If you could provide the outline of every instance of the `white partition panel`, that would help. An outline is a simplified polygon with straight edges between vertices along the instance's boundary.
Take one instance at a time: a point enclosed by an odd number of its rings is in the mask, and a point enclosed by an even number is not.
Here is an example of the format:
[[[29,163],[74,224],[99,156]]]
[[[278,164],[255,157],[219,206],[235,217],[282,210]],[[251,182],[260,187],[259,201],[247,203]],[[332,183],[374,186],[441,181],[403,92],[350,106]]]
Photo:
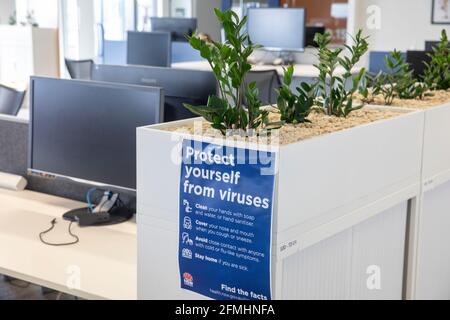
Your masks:
[[[415,299],[450,299],[450,181],[449,182],[423,194],[422,212],[420,219],[420,234],[418,246],[416,289]]]
[[[303,300],[316,299],[337,300],[358,299],[393,299],[398,300],[402,299],[403,283],[403,269],[407,207],[408,203],[404,202],[368,220],[317,244],[310,247],[284,260],[283,265],[283,280],[282,299],[299,299]]]

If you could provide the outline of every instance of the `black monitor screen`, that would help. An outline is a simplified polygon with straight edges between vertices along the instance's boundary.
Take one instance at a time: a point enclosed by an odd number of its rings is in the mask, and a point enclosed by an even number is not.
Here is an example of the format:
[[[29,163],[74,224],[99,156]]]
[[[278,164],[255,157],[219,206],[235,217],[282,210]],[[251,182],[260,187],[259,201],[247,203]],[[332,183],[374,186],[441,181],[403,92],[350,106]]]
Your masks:
[[[304,8],[254,8],[248,10],[248,32],[252,42],[262,45],[265,49],[270,50],[295,51],[303,51],[305,47],[305,24],[306,16]]]
[[[325,34],[326,30],[326,28],[324,27],[306,27],[305,32],[305,47],[317,47],[317,45],[314,40],[316,40],[315,39],[316,34]]]
[[[193,18],[185,18],[151,17],[151,25],[152,31],[163,31],[171,33],[173,41],[187,41],[186,37],[192,35],[196,31],[197,27],[197,19]]]
[[[35,173],[49,173],[53,175],[90,181],[126,189],[136,189],[136,128],[161,122],[163,96],[162,89],[149,87],[67,80],[34,77],[31,81],[31,120],[29,169]]]
[[[413,76],[418,79],[419,78],[423,76],[425,71],[425,63],[430,63],[431,59],[429,55],[430,53],[431,52],[421,51],[407,51],[406,56],[406,61],[409,65],[411,70],[413,71]]]
[[[169,32],[140,32],[128,31],[127,48],[127,63],[134,65],[169,67],[171,66],[171,37]]]
[[[425,51],[433,51],[433,49],[438,47],[440,45],[440,41],[426,41],[425,44]],[[450,48],[450,41],[447,45],[448,48]]]
[[[124,83],[140,85],[160,87],[164,89],[165,97],[164,121],[167,122],[197,117],[182,106],[185,103],[195,105],[206,105],[210,95],[216,94],[217,88],[217,83],[212,71],[187,70],[172,68],[149,67],[143,66],[125,66],[103,65],[95,65],[93,68],[92,79],[96,81],[101,81],[119,83]]]

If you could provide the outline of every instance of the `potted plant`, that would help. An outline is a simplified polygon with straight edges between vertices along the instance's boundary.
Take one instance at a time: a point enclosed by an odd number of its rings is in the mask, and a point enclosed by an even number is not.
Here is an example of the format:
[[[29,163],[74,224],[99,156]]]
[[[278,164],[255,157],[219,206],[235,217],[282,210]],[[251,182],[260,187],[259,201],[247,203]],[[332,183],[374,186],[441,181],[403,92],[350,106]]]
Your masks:
[[[395,50],[385,57],[385,67],[387,71],[378,73],[374,78],[370,79],[372,86],[371,90],[364,87],[359,88],[364,88],[361,92],[363,96],[363,101],[375,103],[375,97],[382,97],[385,105],[392,105],[395,99],[403,101],[410,99],[415,99],[422,100],[426,94],[428,87],[423,83],[418,82],[413,76],[413,71],[408,63],[406,63],[400,51]]]
[[[353,46],[347,46],[350,57],[343,56],[343,50],[330,50],[328,35],[316,38],[320,42],[318,67],[321,73],[318,84],[313,86],[302,84],[295,93],[290,90],[292,67],[286,69],[276,110],[263,108],[257,96],[255,85],[243,86],[243,77],[252,67],[245,61],[256,47],[242,30],[245,20],[240,21],[234,13],[216,11],[218,18],[223,25],[227,41],[222,44],[205,42],[193,36],[188,40],[208,60],[221,88],[222,96],[210,98],[207,106],[185,106],[203,117],[199,118],[139,128],[137,133],[138,173],[137,185],[139,256],[138,266],[142,290],[149,293],[145,288],[159,288],[144,298],[199,298],[200,296],[181,290],[178,273],[178,238],[180,199],[181,147],[184,139],[196,140],[201,144],[243,149],[258,153],[274,152],[277,170],[274,200],[272,242],[272,267],[273,299],[282,298],[283,285],[298,285],[289,277],[283,282],[283,263],[303,249],[327,239],[401,203],[405,204],[402,214],[406,219],[406,202],[419,188],[423,116],[421,112],[355,105],[353,98],[364,77],[364,70],[354,76],[351,71],[367,48],[367,42],[359,32]],[[335,76],[334,71],[339,64],[348,71],[341,77]],[[161,291],[157,284],[161,281],[166,283]],[[393,263],[402,265],[403,258]],[[345,85],[347,81],[351,82],[350,89]],[[405,232],[401,226],[396,232]],[[159,245],[164,242],[164,251]],[[384,230],[375,233],[382,235]]]
[[[223,43],[206,41],[195,35],[189,37],[189,42],[193,48],[199,51],[202,57],[208,61],[217,80],[220,96],[210,96],[207,106],[194,106],[186,104],[185,107],[195,114],[201,116],[211,124],[212,128],[219,130],[223,134],[233,134],[237,131],[243,131],[247,134],[263,129],[268,130],[279,127],[282,123],[270,123],[268,118],[269,112],[261,109],[262,104],[259,98],[259,93],[254,82],[246,85],[244,81],[246,75],[251,70],[251,66],[247,61],[258,45],[252,44],[250,37],[242,31],[247,21],[246,17],[241,21],[234,11],[222,12],[216,8],[215,12],[226,33],[227,41]]]

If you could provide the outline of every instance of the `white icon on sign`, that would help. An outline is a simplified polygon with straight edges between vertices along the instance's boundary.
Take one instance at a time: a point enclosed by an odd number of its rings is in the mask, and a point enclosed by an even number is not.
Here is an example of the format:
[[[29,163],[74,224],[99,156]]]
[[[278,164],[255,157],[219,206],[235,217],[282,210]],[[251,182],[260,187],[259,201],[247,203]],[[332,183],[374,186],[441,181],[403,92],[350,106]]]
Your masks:
[[[192,221],[189,217],[185,217],[184,220],[184,224],[183,222],[184,229],[188,230],[192,230]]]
[[[184,199],[183,204],[185,207],[185,212],[188,213],[192,213],[193,209],[192,211],[192,207],[190,207],[190,205],[189,201],[185,200]]]
[[[190,239],[189,234],[185,232],[185,233],[182,234],[182,240],[183,244],[184,244],[188,245],[193,246],[193,244],[194,244],[192,239]]]
[[[183,249],[182,252],[182,257],[188,259],[192,259],[193,255],[192,256],[192,251],[189,249]]]

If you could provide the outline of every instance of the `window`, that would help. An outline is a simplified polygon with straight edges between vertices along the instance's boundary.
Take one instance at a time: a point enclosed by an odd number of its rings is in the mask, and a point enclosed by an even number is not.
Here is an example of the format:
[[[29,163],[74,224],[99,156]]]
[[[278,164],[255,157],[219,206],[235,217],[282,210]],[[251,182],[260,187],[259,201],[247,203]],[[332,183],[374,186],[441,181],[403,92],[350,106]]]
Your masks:
[[[66,0],[61,2],[61,8],[63,17],[63,21],[62,25],[63,29],[64,49],[65,56],[74,59],[79,59],[79,54],[78,49],[79,45],[78,41],[79,37],[78,14],[72,14],[78,12],[78,5],[76,0]]]
[[[247,11],[249,8],[253,8],[268,7],[268,2],[267,0],[263,1],[241,0],[233,0],[232,3],[232,10],[238,14],[241,18],[245,15],[247,15]]]
[[[134,14],[135,4],[135,0],[95,0],[95,13],[97,25],[101,25],[104,33],[104,40],[119,41],[125,40],[127,31],[135,29],[135,19]]]
[[[45,28],[58,28],[58,0],[16,0],[16,8],[17,20],[18,24],[31,24],[35,23],[39,26]]]
[[[163,0],[137,0],[137,31],[150,31],[151,27],[150,18],[152,17],[159,16],[157,17],[163,16],[163,9],[164,5]]]
[[[171,0],[170,5],[170,15],[173,17],[188,18],[192,17],[193,12],[192,7],[192,0]]]

